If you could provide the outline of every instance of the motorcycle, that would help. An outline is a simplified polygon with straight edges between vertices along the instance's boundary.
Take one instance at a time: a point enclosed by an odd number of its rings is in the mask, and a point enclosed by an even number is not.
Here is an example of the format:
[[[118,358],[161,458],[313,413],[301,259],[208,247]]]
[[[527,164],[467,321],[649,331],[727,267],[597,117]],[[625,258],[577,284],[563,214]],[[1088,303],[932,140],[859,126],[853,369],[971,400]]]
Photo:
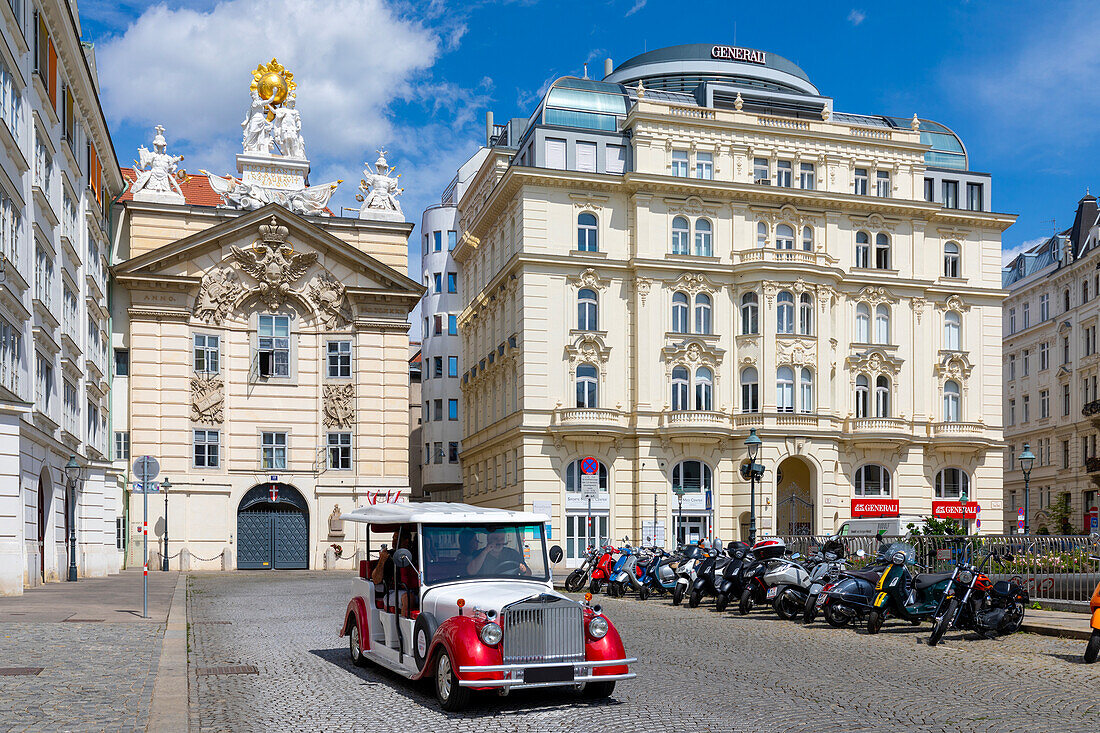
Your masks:
[[[619,597],[624,596],[628,586],[633,586],[631,581],[635,579],[637,567],[637,555],[628,543],[618,550],[619,556],[611,571],[607,585],[607,594],[612,597]]]
[[[1095,662],[1100,652],[1100,584],[1099,582],[1090,599],[1091,621],[1090,621],[1092,632],[1084,654],[1084,662],[1090,664]],[[1100,557],[1090,557],[1090,559],[1100,563]]]
[[[844,558],[844,545],[838,540],[839,548],[825,549],[830,547],[828,541],[823,551],[825,561],[824,568],[811,579],[811,584],[806,594],[802,612],[803,623],[808,624],[814,621],[818,612],[820,595],[826,587],[830,587],[842,578],[849,570],[847,562]],[[855,553],[860,560],[867,554],[861,549]]]
[[[967,563],[957,563],[948,580],[933,618],[933,628],[927,642],[929,646],[936,646],[947,630],[955,628],[975,631],[988,638],[1013,633],[1021,627],[1029,594],[1017,584],[1009,581],[992,582],[982,570],[992,556],[990,552],[978,567]],[[960,598],[957,591],[961,589],[965,589]]]
[[[755,543],[750,550],[757,561],[745,571],[743,588],[739,604],[739,615],[746,615],[751,612],[756,605],[764,604],[769,600],[767,596],[768,588],[763,578],[774,562],[783,557],[786,549],[785,542],[780,538],[766,538]]]
[[[716,611],[723,612],[728,606],[730,599],[739,599],[744,588],[745,579],[744,575],[746,570],[755,563],[756,559],[752,554],[750,546],[743,542],[732,542],[726,548],[731,560],[724,566],[715,601]]]
[[[690,545],[681,550],[684,558],[680,563],[676,571],[677,579],[672,591],[671,598],[673,605],[679,605],[689,589],[693,587],[696,577],[697,567],[705,556],[703,548],[698,545]]]
[[[894,543],[888,549],[890,564],[883,572],[875,587],[877,594],[867,617],[867,629],[869,634],[877,634],[886,618],[892,615],[916,625],[933,617],[937,610],[952,573],[924,573],[913,576],[908,569],[910,565],[915,565],[915,549],[910,545],[903,543]]]
[[[593,547],[589,547],[579,567],[575,568],[565,579],[564,584],[566,591],[571,592],[578,592],[588,585],[591,578],[591,574],[596,564],[599,554],[603,551],[599,548]]]
[[[703,598],[709,595],[717,595],[719,579],[723,570],[730,563],[730,557],[723,549],[721,540],[715,539],[709,556],[704,559],[699,566],[688,600],[688,607],[693,608],[697,607]]]

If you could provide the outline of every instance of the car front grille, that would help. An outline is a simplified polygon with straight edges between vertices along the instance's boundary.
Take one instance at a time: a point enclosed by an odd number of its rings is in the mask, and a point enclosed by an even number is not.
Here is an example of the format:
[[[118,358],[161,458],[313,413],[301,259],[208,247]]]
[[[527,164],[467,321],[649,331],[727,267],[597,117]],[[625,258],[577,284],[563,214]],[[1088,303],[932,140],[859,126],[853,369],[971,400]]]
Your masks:
[[[507,607],[502,611],[503,651],[504,664],[547,662],[570,662],[585,659],[584,640],[583,611],[580,605],[570,600],[544,594],[538,598],[524,600]]]

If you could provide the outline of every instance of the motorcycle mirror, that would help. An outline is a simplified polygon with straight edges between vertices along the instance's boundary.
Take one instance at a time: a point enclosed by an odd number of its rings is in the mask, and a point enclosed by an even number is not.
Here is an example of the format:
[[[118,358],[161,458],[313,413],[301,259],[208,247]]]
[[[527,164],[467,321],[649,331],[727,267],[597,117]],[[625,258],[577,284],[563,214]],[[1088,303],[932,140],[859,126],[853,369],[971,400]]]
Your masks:
[[[562,549],[559,545],[555,545],[550,548],[549,552],[549,556],[552,563],[556,563],[560,562],[564,554]]]
[[[801,557],[801,554],[796,552],[797,553],[795,553],[791,555],[791,559],[797,559]]]
[[[860,558],[862,558],[866,556],[866,552],[862,549],[860,549],[856,551],[856,556]]]

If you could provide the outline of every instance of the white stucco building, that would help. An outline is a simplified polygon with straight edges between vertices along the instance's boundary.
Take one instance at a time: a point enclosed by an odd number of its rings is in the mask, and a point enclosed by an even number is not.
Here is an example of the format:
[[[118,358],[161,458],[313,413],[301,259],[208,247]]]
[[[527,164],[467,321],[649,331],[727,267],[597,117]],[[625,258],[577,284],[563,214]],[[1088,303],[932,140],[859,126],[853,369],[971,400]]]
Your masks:
[[[0,225],[0,525],[0,595],[20,594],[24,588],[67,578],[73,536],[78,577],[108,575],[121,567],[122,486],[108,461],[110,355],[107,262],[110,251],[110,201],[123,184],[100,104],[93,48],[82,43],[76,3],[21,0],[0,3]],[[83,469],[84,480],[71,486],[62,472],[71,455]]]
[[[951,130],[927,119],[840,113],[796,65],[769,52],[698,44],[653,50],[606,71],[604,81],[564,77],[554,82],[530,117],[493,128],[488,155],[458,203],[462,235],[454,253],[467,305],[458,322],[462,343],[463,500],[500,507],[548,510],[574,561],[591,535],[642,540],[678,526],[679,536],[747,537],[749,486],[739,475],[750,428],[758,430],[766,473],[757,501],[759,533],[830,533],[851,516],[957,514],[965,492],[969,517],[981,512],[981,532],[1001,531],[1002,500],[1000,235],[1015,217],[992,211],[990,176],[971,170],[967,150]],[[597,458],[600,491],[590,509],[580,490],[580,459]]]

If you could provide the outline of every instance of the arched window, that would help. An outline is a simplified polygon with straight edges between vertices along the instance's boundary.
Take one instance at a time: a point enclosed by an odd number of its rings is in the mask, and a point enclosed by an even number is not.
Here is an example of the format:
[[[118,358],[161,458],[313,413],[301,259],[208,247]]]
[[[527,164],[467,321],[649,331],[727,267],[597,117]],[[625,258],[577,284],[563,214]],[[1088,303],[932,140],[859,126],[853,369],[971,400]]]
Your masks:
[[[713,409],[713,373],[708,367],[700,367],[696,370],[695,377],[695,409],[709,411]]]
[[[957,278],[960,276],[960,252],[959,245],[953,242],[949,242],[944,245],[944,277]]]
[[[780,224],[776,229],[776,248],[782,250],[794,250],[794,232],[791,226],[784,224]]]
[[[855,414],[856,418],[865,418],[870,415],[869,388],[869,380],[867,376],[862,374],[857,376],[855,387]]]
[[[889,238],[885,233],[880,233],[876,235],[875,258],[875,267],[878,269],[891,269],[890,244]]]
[[[888,306],[881,304],[875,308],[875,343],[882,344],[890,344],[890,312]]]
[[[688,255],[690,251],[689,246],[689,223],[686,217],[678,216],[672,220],[672,254]]]
[[[800,296],[799,309],[799,333],[805,335],[811,335],[813,332],[813,297],[808,293],[804,293]]]
[[[588,364],[580,364],[576,369],[577,408],[593,408],[598,407],[598,371],[595,366]]]
[[[959,498],[961,494],[965,493],[970,497],[969,484],[969,476],[963,470],[956,468],[945,468],[937,473],[935,484],[935,498]]]
[[[741,322],[743,335],[752,335],[759,333],[759,317],[758,298],[755,292],[744,293],[741,299]]]
[[[944,323],[944,350],[959,350],[961,341],[961,317],[959,313],[953,311],[949,311],[945,314]]]
[[[672,488],[675,494],[681,489],[684,493],[695,493],[712,491],[712,473],[710,467],[701,461],[689,460],[676,464],[673,469],[672,478]]]
[[[890,472],[884,466],[873,464],[866,464],[856,470],[854,480],[855,496],[889,496],[891,491],[891,481]]]
[[[890,416],[890,386],[888,378],[883,375],[879,375],[876,380],[875,395],[875,417],[882,418],[886,418]]]
[[[759,222],[757,226],[757,247],[768,247],[769,238],[768,225],[764,222]]]
[[[701,218],[696,220],[695,225],[695,254],[698,256],[706,256],[708,257],[713,255],[712,237],[712,226],[710,221]]]
[[[581,466],[581,458],[569,463],[566,468],[566,492],[581,492],[580,477],[582,475]],[[598,470],[599,492],[605,492],[608,490],[608,471],[606,465],[600,461]]]
[[[855,341],[858,343],[870,343],[870,310],[868,305],[861,303],[856,306],[855,333]]]
[[[776,403],[778,412],[794,412],[794,375],[793,370],[789,367],[784,366],[777,369],[776,386]]]
[[[741,408],[743,413],[752,413],[759,412],[759,396],[758,373],[754,367],[747,367],[741,371]]]
[[[580,251],[594,252],[598,251],[598,221],[594,214],[587,212],[583,212],[578,215],[577,223],[578,235],[578,244],[577,249]]]
[[[676,333],[689,333],[689,303],[688,296],[682,292],[677,292],[673,294],[672,303],[672,331]]]
[[[596,292],[588,288],[579,290],[577,298],[578,315],[577,330],[598,331],[598,304]]]
[[[813,375],[809,368],[802,368],[800,375],[799,398],[799,408],[802,413],[812,413],[814,410],[813,393]]]
[[[787,291],[781,291],[777,297],[777,320],[776,327],[777,333],[784,334],[794,334],[794,299],[792,294]]]
[[[672,371],[672,385],[671,402],[672,410],[677,411],[689,410],[689,371],[684,367],[677,366]]]
[[[870,240],[869,235],[865,232],[861,231],[856,233],[855,264],[855,268],[870,268]]]
[[[943,392],[944,412],[943,420],[946,422],[958,422],[960,419],[960,388],[957,382],[951,381],[944,382]]]
[[[699,334],[710,334],[712,327],[712,301],[710,296],[704,293],[698,293],[695,298],[695,332]]]
[[[805,251],[813,251],[813,229],[809,226],[804,226],[802,232],[802,249]]]

